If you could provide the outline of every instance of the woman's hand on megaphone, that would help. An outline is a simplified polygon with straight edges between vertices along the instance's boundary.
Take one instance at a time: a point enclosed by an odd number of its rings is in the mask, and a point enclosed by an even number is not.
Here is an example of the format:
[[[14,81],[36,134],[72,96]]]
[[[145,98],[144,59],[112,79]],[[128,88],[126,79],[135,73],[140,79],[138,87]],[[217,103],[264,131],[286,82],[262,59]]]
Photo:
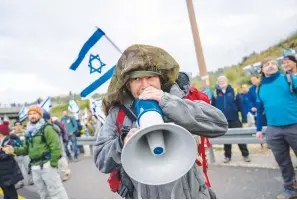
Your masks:
[[[162,90],[154,88],[155,87],[150,86],[146,88],[145,88],[141,94],[140,94],[138,98],[142,100],[154,100],[158,102],[160,102],[164,94],[164,92]]]
[[[138,128],[132,128],[125,137],[123,143],[126,144],[131,137],[140,129]]]

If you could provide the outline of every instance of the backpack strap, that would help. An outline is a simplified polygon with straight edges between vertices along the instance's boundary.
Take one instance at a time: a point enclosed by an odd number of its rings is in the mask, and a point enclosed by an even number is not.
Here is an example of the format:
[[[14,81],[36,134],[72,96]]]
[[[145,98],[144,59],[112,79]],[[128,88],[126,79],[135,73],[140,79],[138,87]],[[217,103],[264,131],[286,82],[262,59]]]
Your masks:
[[[127,194],[122,194],[123,191],[121,191],[121,170],[119,169],[120,170],[116,170],[110,173],[110,175],[107,181],[109,184],[110,188],[112,192],[119,192],[117,193],[121,195],[119,196],[125,197],[126,195]],[[120,104],[115,105],[113,106],[118,106],[120,109],[118,113],[116,123],[118,134],[121,135],[123,134],[122,127],[126,114],[127,112],[127,117],[128,117],[132,120],[135,118],[136,121],[136,119],[124,105]],[[125,191],[125,193],[129,192],[130,191]],[[132,115],[132,119],[130,118],[131,116]],[[127,179],[129,178],[128,176]]]
[[[286,73],[286,79],[289,85],[291,94],[295,93],[296,94],[297,94],[297,90],[294,90],[292,78],[292,74]]]
[[[289,85],[291,94],[295,93],[294,92],[293,84],[292,79],[292,74],[286,73],[286,78]]]
[[[124,105],[119,103],[116,103],[112,106],[115,107],[119,107],[120,110],[119,110],[116,123],[118,132],[121,135],[122,134],[121,127],[124,121],[125,116],[126,116],[132,121],[136,121],[137,119],[137,118],[133,112],[128,108]]]
[[[205,184],[209,187],[211,187],[210,181],[209,180],[207,171],[208,167],[206,155],[206,150],[205,146],[206,144],[208,148],[209,147],[212,145],[209,142],[208,138],[202,136],[198,136],[200,137],[200,142],[201,143],[197,144],[198,155],[202,158],[202,161],[196,159],[195,163],[199,166],[202,166],[203,171],[205,179]],[[206,102],[208,104],[210,104],[210,101],[207,95],[195,88],[196,87],[191,86],[190,89],[189,94],[183,98],[185,99],[192,100],[190,101],[198,100]]]
[[[121,108],[118,113],[117,120],[116,122],[117,128],[119,135],[123,134],[122,133],[121,129],[121,125],[123,124],[125,116],[125,111]]]
[[[202,162],[202,166],[206,181],[206,185],[209,187],[211,187],[211,186],[208,176],[207,172],[208,166],[206,155],[206,150],[205,145],[207,145],[207,138],[202,136],[201,137],[201,144],[199,144],[199,152],[201,152]]]
[[[41,141],[44,143],[46,143],[45,132],[45,128],[48,126],[52,126],[55,132],[56,132],[56,131],[53,126],[52,124],[48,123],[44,124],[41,128]]]

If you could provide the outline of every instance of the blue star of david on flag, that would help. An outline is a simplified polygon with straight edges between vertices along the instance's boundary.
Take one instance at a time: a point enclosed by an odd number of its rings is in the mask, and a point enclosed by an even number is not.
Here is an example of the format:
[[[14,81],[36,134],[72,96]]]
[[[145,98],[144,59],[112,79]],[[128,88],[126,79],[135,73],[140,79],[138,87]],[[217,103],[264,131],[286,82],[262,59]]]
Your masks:
[[[102,70],[102,67],[106,66],[106,64],[102,62],[99,56],[99,54],[96,55],[96,56],[92,54],[90,54],[89,63],[88,65],[90,69],[90,74],[95,73],[93,72],[98,72],[100,74]],[[92,61],[96,60],[95,61],[97,60],[98,61],[100,66],[98,67],[97,67],[93,65],[97,63]]]
[[[69,69],[74,71],[81,82],[85,81],[84,82],[80,89],[80,96],[84,98],[89,95],[109,80],[112,76],[116,63],[121,56],[121,52],[109,38],[105,34],[102,30],[98,28],[89,39],[85,42],[80,51],[75,61],[74,61]],[[104,58],[104,62],[100,59]]]

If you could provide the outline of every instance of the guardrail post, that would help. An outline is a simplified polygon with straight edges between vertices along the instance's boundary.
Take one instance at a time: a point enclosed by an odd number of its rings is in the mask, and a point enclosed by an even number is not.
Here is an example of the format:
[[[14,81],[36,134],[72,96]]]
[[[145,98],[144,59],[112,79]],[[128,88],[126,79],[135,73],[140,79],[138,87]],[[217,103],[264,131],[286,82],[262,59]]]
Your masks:
[[[215,156],[212,145],[208,148],[208,156],[210,163],[213,163],[211,164],[215,163]]]

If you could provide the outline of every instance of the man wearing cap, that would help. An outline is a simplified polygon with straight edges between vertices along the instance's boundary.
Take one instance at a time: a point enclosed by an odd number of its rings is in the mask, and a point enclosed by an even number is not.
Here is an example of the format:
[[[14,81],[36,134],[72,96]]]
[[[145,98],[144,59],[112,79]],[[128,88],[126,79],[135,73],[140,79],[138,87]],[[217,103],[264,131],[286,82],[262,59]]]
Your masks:
[[[28,108],[28,117],[29,121],[27,125],[26,135],[24,143],[22,147],[15,147],[9,146],[3,149],[8,153],[14,153],[18,155],[29,155],[31,160],[33,181],[35,185],[38,189],[39,194],[42,199],[49,198],[59,199],[63,198],[64,199],[68,197],[61,180],[57,168],[59,160],[61,156],[61,149],[58,136],[56,132],[52,126],[46,126],[45,120],[43,118],[43,112],[41,106],[34,105]]]
[[[123,198],[136,198],[140,197],[148,199],[155,198],[153,199],[182,198],[210,198],[210,194],[205,183],[204,176],[202,170],[194,162],[192,168],[181,178],[176,181],[180,184],[170,183],[156,186],[144,185],[132,179],[127,175],[122,167],[121,158],[122,149],[133,134],[137,133],[136,123],[131,116],[135,116],[135,112],[133,104],[135,99],[148,100],[153,100],[157,101],[164,116],[164,122],[173,122],[186,129],[193,134],[208,137],[217,137],[225,134],[227,130],[228,124],[222,112],[212,106],[201,101],[196,101],[184,100],[185,93],[180,89],[176,83],[179,70],[179,65],[172,56],[162,49],[157,47],[146,45],[133,45],[126,49],[119,60],[114,71],[107,93],[103,100],[103,108],[107,117],[104,124],[101,129],[94,147],[94,153],[95,163],[98,169],[104,173],[111,173],[116,170],[120,170],[121,183],[118,192]],[[119,111],[119,107],[126,108],[126,114],[121,127],[117,127],[116,123]],[[174,167],[168,167],[174,174]],[[124,133],[120,135],[119,130]],[[143,176],[150,176],[148,173]]]
[[[283,59],[283,63],[285,71],[290,74],[297,76],[297,61],[295,57],[296,56],[290,55],[286,56]]]

